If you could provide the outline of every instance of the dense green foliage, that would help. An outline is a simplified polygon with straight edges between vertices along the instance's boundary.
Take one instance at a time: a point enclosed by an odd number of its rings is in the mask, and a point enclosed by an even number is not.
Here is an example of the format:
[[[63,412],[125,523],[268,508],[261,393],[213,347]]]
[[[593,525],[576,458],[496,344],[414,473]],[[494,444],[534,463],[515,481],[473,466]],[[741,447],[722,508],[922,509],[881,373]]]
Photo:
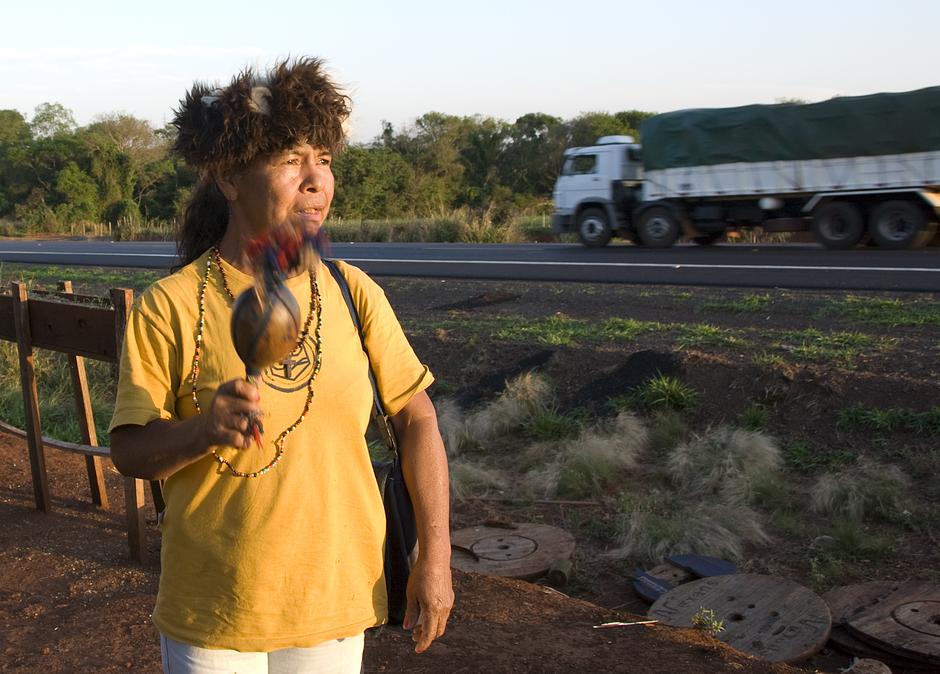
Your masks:
[[[351,145],[335,161],[337,188],[332,214],[339,219],[431,218],[462,210],[473,220],[500,225],[514,216],[548,213],[551,188],[567,146],[592,144],[600,135],[623,134],[638,136],[639,123],[653,113],[627,111],[614,114],[592,112],[567,120],[541,113],[526,114],[512,122],[481,116],[460,117],[430,111],[402,129],[386,123],[381,134],[371,142]],[[136,238],[154,230],[168,231],[167,225],[175,220],[198,176],[168,151],[176,131],[170,126],[155,130],[147,122],[126,114],[104,114],[87,126],[78,127],[70,110],[57,103],[42,103],[29,120],[16,110],[0,110],[0,234],[19,234],[68,231],[77,223],[107,223],[115,238]]]

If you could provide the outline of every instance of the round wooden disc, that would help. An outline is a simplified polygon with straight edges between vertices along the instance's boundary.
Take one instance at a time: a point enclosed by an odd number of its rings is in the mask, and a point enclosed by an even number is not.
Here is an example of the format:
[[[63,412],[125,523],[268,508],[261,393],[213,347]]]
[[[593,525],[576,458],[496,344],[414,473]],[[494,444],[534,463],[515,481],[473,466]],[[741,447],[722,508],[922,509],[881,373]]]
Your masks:
[[[846,626],[853,634],[888,651],[910,658],[940,664],[940,585],[925,583],[898,583],[890,591],[880,596],[878,602],[870,604],[867,610],[859,612],[847,619]]]
[[[574,537],[564,529],[542,524],[518,524],[513,528],[478,526],[452,532],[451,537],[453,546],[452,567],[462,570],[513,578],[530,580],[544,576],[554,561],[570,559],[575,547]]]
[[[885,597],[896,591],[905,584],[886,581],[869,581],[835,588],[822,595],[830,610],[832,616],[833,624],[840,625],[845,623],[851,618],[861,614],[883,601]]]
[[[784,578],[754,574],[735,574],[700,579],[680,586],[659,598],[649,610],[650,617],[673,626],[692,627],[692,617],[703,609],[711,609],[724,624],[724,630],[714,635],[720,640],[746,653],[771,662],[795,662],[808,658],[822,649],[828,639],[831,626],[830,612],[823,599],[810,590]]]
[[[936,666],[923,661],[915,660],[891,653],[856,637],[848,631],[845,627],[834,624],[830,636],[829,643],[845,653],[853,656],[874,658],[893,668],[904,670],[935,670]]]

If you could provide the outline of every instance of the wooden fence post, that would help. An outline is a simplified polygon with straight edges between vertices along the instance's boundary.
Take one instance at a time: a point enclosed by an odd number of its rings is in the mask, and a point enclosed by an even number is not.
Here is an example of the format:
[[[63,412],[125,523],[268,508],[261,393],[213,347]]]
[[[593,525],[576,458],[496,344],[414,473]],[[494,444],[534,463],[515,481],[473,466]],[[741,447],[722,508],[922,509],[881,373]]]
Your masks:
[[[20,367],[21,385],[24,401],[25,428],[29,453],[35,502],[38,510],[48,513],[51,509],[41,428],[38,396],[30,331],[28,301],[26,284],[21,282],[12,282],[12,290],[14,314],[14,323]]]
[[[87,380],[84,358],[68,353],[68,358],[78,421],[80,428],[83,444],[91,446],[98,446],[97,437]],[[107,510],[109,505],[103,472],[103,465],[100,457],[86,455],[84,459],[93,503]],[[71,281],[61,281],[58,285],[61,292],[71,294],[73,291]]]
[[[137,561],[141,561],[146,548],[145,541],[145,525],[143,509],[145,502],[143,482],[137,478],[124,477],[125,511],[129,549],[131,558]],[[121,355],[125,328],[132,301],[133,293],[130,289],[110,289],[110,295],[115,313],[115,324],[116,352],[119,366]]]

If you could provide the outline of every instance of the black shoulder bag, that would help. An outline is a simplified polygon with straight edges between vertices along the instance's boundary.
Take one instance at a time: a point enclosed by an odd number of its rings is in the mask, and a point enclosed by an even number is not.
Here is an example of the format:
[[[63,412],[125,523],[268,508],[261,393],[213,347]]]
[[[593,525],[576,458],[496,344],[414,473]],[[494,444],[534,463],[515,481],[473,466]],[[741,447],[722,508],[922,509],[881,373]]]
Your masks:
[[[391,461],[373,461],[374,472],[384,504],[387,528],[384,555],[384,570],[388,599],[388,625],[402,625],[406,608],[406,587],[412,565],[417,556],[417,529],[411,500],[406,487],[402,471],[395,432],[389,421],[379,394],[370,358],[369,363],[369,376],[374,398],[372,414],[374,425],[391,455]],[[338,284],[360,337],[363,351],[369,357],[358,313],[352,298],[347,281],[333,260],[322,259]]]

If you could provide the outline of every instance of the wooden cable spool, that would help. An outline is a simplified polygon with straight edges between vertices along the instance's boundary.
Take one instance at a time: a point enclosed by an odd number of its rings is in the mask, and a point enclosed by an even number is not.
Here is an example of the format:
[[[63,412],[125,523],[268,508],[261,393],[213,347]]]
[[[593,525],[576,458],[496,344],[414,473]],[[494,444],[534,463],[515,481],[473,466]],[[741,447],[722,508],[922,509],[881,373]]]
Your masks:
[[[557,560],[569,560],[575,548],[574,536],[562,529],[544,524],[512,524],[512,528],[485,526],[466,528],[453,532],[451,538],[453,547],[452,566],[460,570],[527,580],[543,577]],[[562,566],[555,566],[560,571]]]
[[[679,627],[692,627],[692,617],[704,608],[713,610],[725,629],[714,636],[720,640],[742,651],[767,661],[792,663],[804,660],[821,650],[828,639],[831,626],[831,616],[826,603],[812,591],[784,578],[754,574],[735,574],[705,578],[683,584],[660,597],[649,610],[649,616],[666,624]]]

